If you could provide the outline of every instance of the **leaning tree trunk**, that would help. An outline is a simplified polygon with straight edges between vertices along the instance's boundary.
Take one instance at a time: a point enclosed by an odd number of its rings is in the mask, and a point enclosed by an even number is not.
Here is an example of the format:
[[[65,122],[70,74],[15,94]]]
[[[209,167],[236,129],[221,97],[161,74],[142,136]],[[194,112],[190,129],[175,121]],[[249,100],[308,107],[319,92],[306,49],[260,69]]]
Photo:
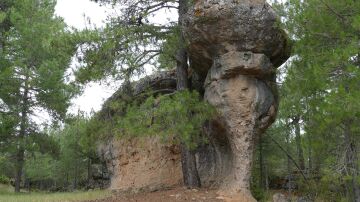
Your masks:
[[[188,188],[201,187],[200,179],[197,168],[196,164],[195,151],[191,150],[187,147],[185,143],[181,143],[181,159],[183,178],[184,183]],[[177,52],[176,58],[177,62],[177,90],[180,91],[185,90],[189,88],[188,79],[188,58],[186,49],[184,45],[185,43],[184,38],[182,34],[180,34],[179,41],[180,46],[181,46]],[[179,0],[179,26],[182,27],[182,19],[184,15],[187,11],[188,5],[188,0]]]

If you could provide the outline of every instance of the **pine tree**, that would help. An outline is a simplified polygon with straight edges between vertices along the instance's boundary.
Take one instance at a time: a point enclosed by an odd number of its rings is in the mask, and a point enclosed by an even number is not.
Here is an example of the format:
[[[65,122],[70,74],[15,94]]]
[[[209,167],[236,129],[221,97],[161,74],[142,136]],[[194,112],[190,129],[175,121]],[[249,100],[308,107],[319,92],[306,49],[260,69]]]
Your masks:
[[[171,12],[176,14],[178,7],[178,2],[173,0],[152,0],[148,1],[130,0],[117,0],[113,1],[103,0],[92,0],[104,4],[110,4],[114,6],[118,15],[110,16],[108,21],[104,29],[100,29],[94,32],[89,31],[92,40],[85,44],[83,49],[84,53],[83,57],[78,57],[82,61],[84,65],[77,73],[77,80],[85,83],[91,80],[100,80],[106,77],[111,76],[119,80],[129,80],[132,76],[141,74],[145,72],[145,67],[150,68],[175,68],[176,60],[175,56],[179,43],[180,30],[177,21],[170,21],[165,24],[155,22],[150,19],[159,13]]]
[[[301,117],[302,121],[301,125],[308,140],[308,167],[313,173],[322,176],[322,181],[332,185],[337,184],[339,188],[341,184],[345,184],[347,198],[351,201],[360,201],[358,156],[359,126],[358,126],[360,107],[358,100],[360,96],[359,40],[360,32],[360,2],[351,0],[310,0],[306,1],[290,0],[285,6],[286,28],[294,41],[294,55],[292,63],[287,70],[287,76],[283,86],[283,91],[286,96],[283,99],[283,111],[288,115],[284,118]],[[330,186],[326,187],[327,191],[332,194]]]
[[[8,137],[11,142],[15,165],[15,191],[19,192],[26,152],[32,143],[32,137],[40,135],[39,127],[32,119],[39,110],[46,110],[56,121],[64,118],[71,99],[78,90],[75,86],[66,81],[66,72],[72,57],[76,50],[75,41],[71,39],[71,33],[67,31],[62,19],[54,15],[55,0],[15,0],[6,2],[11,2],[7,14],[6,25],[11,26],[1,30],[2,41],[0,64],[0,99],[2,107],[0,110],[5,120],[11,120],[4,122],[0,122],[1,125],[7,123],[9,130],[7,131]]]

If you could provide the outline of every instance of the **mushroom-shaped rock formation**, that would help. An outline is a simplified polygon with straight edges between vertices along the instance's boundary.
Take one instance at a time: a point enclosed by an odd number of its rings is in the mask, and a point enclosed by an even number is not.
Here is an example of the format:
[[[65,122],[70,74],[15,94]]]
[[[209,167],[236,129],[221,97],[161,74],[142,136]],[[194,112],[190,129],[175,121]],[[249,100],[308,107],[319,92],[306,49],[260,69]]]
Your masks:
[[[254,200],[249,192],[252,161],[257,138],[272,124],[275,119],[278,106],[275,69],[289,58],[289,49],[286,33],[278,27],[279,20],[276,14],[264,0],[197,0],[185,16],[182,23],[184,35],[188,43],[188,48],[192,69],[200,75],[207,77],[204,84],[205,92],[205,99],[216,108],[220,115],[218,121],[213,121],[214,128],[223,128],[214,135],[221,139],[221,143],[213,145],[218,153],[216,162],[229,163],[227,169],[222,165],[217,166],[219,171],[214,171],[219,175],[218,179],[221,191],[226,195],[239,196],[238,201],[250,201]],[[224,142],[228,145],[228,149],[224,148]]]
[[[276,14],[268,4],[263,0],[195,0],[195,4],[188,12],[183,21],[184,29],[184,33],[189,43],[189,50],[193,69],[200,73],[206,73],[211,66],[213,58],[231,51],[249,51],[255,53],[261,53],[267,56],[275,66],[280,66],[283,62],[287,60],[289,53],[285,32],[279,28],[279,20]]]

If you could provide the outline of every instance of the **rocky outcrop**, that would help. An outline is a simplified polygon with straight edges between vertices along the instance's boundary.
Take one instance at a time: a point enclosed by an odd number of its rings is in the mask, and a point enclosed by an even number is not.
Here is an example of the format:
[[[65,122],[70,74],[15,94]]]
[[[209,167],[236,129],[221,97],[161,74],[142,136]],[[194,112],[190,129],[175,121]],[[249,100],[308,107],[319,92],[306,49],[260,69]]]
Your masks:
[[[254,201],[249,189],[253,154],[258,137],[275,121],[278,104],[276,85],[276,68],[284,62],[289,56],[289,46],[285,32],[278,27],[278,18],[270,6],[263,0],[196,0],[183,19],[183,31],[187,41],[192,73],[192,88],[197,90],[204,94],[204,99],[214,106],[218,112],[218,117],[206,123],[206,132],[209,138],[209,143],[199,147],[196,154],[197,166],[202,185],[219,187],[222,192],[229,201]],[[138,139],[134,138],[127,140],[111,140],[100,148],[100,152],[106,160],[111,176],[111,188],[121,190],[151,190],[174,185],[182,182],[180,155],[177,146],[162,143],[156,138]],[[125,111],[121,108],[113,108],[111,102],[123,102],[128,103],[135,99],[142,99],[150,94],[162,94],[176,92],[176,77],[174,71],[159,73],[136,82],[126,84],[106,102],[99,116],[105,119],[109,119],[113,116],[121,116]]]
[[[263,0],[197,0],[184,19],[184,33],[188,42],[192,69],[198,74],[206,77],[204,84],[205,93],[204,98],[218,110],[220,116],[209,124],[209,135],[213,153],[212,162],[216,165],[199,166],[200,170],[205,168],[209,169],[218,177],[213,177],[214,183],[219,185],[224,194],[230,196],[239,196],[242,201],[253,201],[250,191],[250,179],[253,154],[258,136],[275,120],[278,104],[275,78],[275,69],[289,57],[289,49],[285,32],[278,27],[278,18],[270,6]],[[199,162],[202,156],[199,154]]]
[[[111,176],[110,189],[125,192],[153,191],[181,184],[182,182],[182,177],[180,156],[180,152],[178,146],[162,143],[158,137],[148,137],[146,138],[116,139],[111,139],[105,144],[101,144],[98,148],[98,152],[106,162],[109,171]]]
[[[149,137],[117,139],[115,134],[111,134],[108,140],[104,140],[98,147],[98,154],[105,163],[110,176],[110,189],[124,192],[152,191],[163,188],[175,186],[182,183],[182,177],[180,156],[180,152],[178,147],[174,145],[161,142],[160,137]],[[141,101],[151,95],[173,93],[176,89],[176,82],[175,71],[162,71],[146,77],[134,82],[126,83],[112,96],[105,102],[102,110],[98,113],[97,118],[110,123],[114,117],[120,117],[124,114],[126,105],[134,101]]]
[[[137,81],[131,82],[126,82],[109,98],[106,101],[103,105],[102,109],[97,115],[98,118],[104,120],[110,120],[114,116],[122,116],[127,105],[134,101],[139,101],[143,100],[151,95],[165,94],[172,93],[176,91],[176,79],[175,70],[170,70],[168,71],[160,71],[153,74],[145,77]]]

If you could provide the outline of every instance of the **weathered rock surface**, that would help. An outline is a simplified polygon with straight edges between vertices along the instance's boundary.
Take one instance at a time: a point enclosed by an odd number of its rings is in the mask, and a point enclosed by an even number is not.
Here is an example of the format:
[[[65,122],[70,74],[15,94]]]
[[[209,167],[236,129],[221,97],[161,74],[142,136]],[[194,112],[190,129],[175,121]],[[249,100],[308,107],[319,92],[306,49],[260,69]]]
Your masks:
[[[227,196],[235,200],[248,201],[254,201],[250,192],[250,180],[253,154],[258,136],[275,120],[278,104],[275,77],[275,69],[289,57],[289,49],[285,32],[278,27],[278,18],[270,6],[263,0],[197,0],[186,16],[183,23],[185,26],[183,30],[189,44],[188,48],[191,60],[191,67],[200,75],[206,75],[204,86],[205,92],[204,99],[214,106],[219,113],[219,117],[210,123],[208,132],[212,149],[206,148],[210,151],[206,158],[213,159],[212,163],[198,166],[200,170],[208,170],[216,176],[212,180],[214,184],[218,184],[222,192]],[[199,162],[203,158],[198,154]]]
[[[275,193],[272,198],[272,202],[287,202],[291,200],[288,198],[288,197],[281,193]]]
[[[225,198],[229,201],[254,201],[249,190],[253,154],[258,137],[275,120],[278,104],[275,69],[289,57],[289,48],[285,32],[278,27],[278,19],[271,7],[262,0],[197,0],[184,19],[184,31],[188,44],[191,67],[194,71],[192,78],[192,87],[204,93],[204,98],[217,109],[219,116],[207,124],[207,134],[209,138],[209,144],[203,145],[197,150],[196,158],[198,170],[201,180],[201,185],[219,187]],[[111,188],[123,190],[153,190],[174,185],[182,182],[180,155],[177,146],[163,144],[156,138],[123,140],[110,140],[109,144],[102,147],[101,152],[106,160],[111,176]],[[148,89],[155,93],[170,93],[176,91],[176,79],[175,72],[171,71],[154,75],[124,86],[108,100],[100,114],[103,118],[108,119],[115,115],[121,115],[124,110],[111,108],[111,101],[126,102],[140,98]]]
[[[182,177],[180,156],[180,152],[177,146],[161,142],[159,137],[150,137],[123,139],[116,139],[116,137],[112,137],[98,146],[98,154],[106,163],[110,176],[110,189],[114,190],[135,192],[142,191],[152,191],[163,188],[175,186],[182,183]],[[123,85],[117,92],[106,101],[102,109],[97,117],[109,122],[115,116],[122,116],[124,112],[123,107],[136,99],[143,100],[150,95],[155,94],[164,94],[176,91],[176,82],[175,71],[166,71],[153,74],[137,81]],[[113,103],[122,103],[120,106]]]
[[[255,53],[263,53],[270,59],[275,66],[279,66],[288,59],[289,52],[288,43],[285,32],[279,28],[278,19],[277,15],[267,3],[263,0],[196,0],[194,5],[190,10],[184,20],[184,33],[189,43],[189,50],[192,63],[192,68],[205,76],[211,66],[213,58],[231,51],[249,51]]]
[[[153,191],[181,184],[182,182],[182,177],[180,155],[180,151],[177,146],[163,143],[159,138],[153,137],[148,137],[146,138],[135,138],[118,140],[114,139],[110,140],[107,144],[103,144],[98,147],[98,152],[106,162],[111,178],[110,189],[124,192]]]
[[[123,116],[123,111],[125,106],[136,99],[143,99],[147,97],[152,94],[163,94],[172,93],[176,91],[176,79],[175,70],[168,71],[161,71],[145,77],[137,81],[123,84],[103,105],[102,109],[97,116],[101,119],[109,120],[113,116]],[[118,106],[114,108],[112,102],[124,104],[120,107]]]

